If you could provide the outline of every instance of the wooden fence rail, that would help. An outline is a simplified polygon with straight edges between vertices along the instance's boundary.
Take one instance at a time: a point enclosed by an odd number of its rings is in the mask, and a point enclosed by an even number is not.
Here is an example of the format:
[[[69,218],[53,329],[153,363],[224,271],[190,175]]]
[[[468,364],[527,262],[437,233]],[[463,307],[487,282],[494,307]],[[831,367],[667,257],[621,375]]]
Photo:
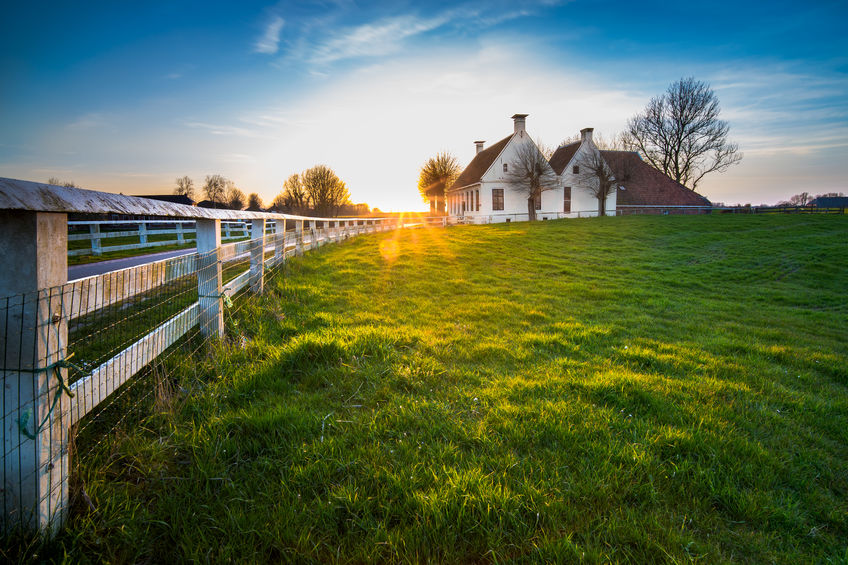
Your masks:
[[[17,269],[0,269],[0,298],[6,309],[0,316],[0,341],[4,385],[2,489],[4,494],[3,533],[24,525],[52,535],[61,526],[67,514],[68,498],[70,433],[73,426],[195,327],[209,339],[224,335],[223,302],[245,288],[255,293],[263,292],[266,269],[275,268],[292,256],[319,246],[363,234],[404,227],[395,219],[380,218],[354,219],[324,218],[204,209],[111,194],[0,178],[0,260]],[[69,282],[67,276],[68,241],[81,240],[68,232],[67,213],[111,213],[161,216],[169,220],[139,222],[137,230],[117,231],[147,237],[160,232],[147,226],[194,224],[197,253]],[[195,279],[197,300],[169,317],[95,367],[86,367],[86,375],[68,386],[67,352],[70,323],[109,307],[119,312],[135,297],[177,281],[189,282]],[[248,268],[224,284],[222,263],[246,261]],[[109,237],[101,228],[107,222],[87,222],[91,245]],[[235,236],[236,227],[247,240],[224,244],[222,239]],[[237,222],[228,231],[226,222]]]

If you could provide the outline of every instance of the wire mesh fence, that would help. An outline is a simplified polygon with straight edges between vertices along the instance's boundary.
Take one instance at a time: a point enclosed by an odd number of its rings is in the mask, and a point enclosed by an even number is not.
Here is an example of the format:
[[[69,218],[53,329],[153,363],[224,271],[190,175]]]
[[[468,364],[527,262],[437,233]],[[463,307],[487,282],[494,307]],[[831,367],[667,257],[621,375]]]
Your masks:
[[[239,339],[233,317],[245,302],[246,295],[262,293],[265,285],[282,275],[286,258],[318,246],[379,229],[376,222],[313,220],[267,222],[253,220],[251,239],[222,245],[220,223],[198,224],[198,247],[206,236],[213,243],[204,251],[82,279],[38,291],[0,298],[0,350],[3,374],[3,535],[7,537],[21,530],[54,530],[63,522],[69,507],[86,501],[85,486],[73,473],[82,462],[108,451],[108,439],[128,426],[143,425],[144,419],[177,398],[186,376],[194,374],[199,383],[198,359],[230,329],[230,339]]]

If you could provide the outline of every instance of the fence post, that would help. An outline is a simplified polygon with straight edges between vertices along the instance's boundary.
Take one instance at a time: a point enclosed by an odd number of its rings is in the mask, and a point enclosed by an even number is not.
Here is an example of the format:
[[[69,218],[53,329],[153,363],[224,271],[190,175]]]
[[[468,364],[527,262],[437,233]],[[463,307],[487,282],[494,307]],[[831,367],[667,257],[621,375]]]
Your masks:
[[[295,251],[296,255],[303,255],[303,238],[304,220],[298,219],[300,220],[296,220],[295,227]]]
[[[102,251],[100,233],[100,223],[91,223],[90,226],[91,242],[91,246],[92,254],[97,256],[102,255]]]
[[[0,320],[0,333],[5,339],[3,364],[4,400],[2,485],[4,503],[3,534],[18,525],[39,530],[50,536],[60,528],[66,516],[68,501],[70,400],[59,384],[67,381],[67,368],[47,369],[66,358],[68,306],[64,304],[61,290],[53,288],[65,283],[67,279],[67,214],[24,211],[1,211],[0,216],[0,261],[8,267],[0,270],[0,296],[10,296],[5,301],[6,310]]]
[[[176,222],[175,226],[177,234],[177,240],[178,244],[183,244],[184,242],[184,237],[183,226],[182,222]]]
[[[218,259],[221,245],[221,221],[217,219],[197,219],[196,224],[196,236],[198,259],[197,270],[199,305],[199,325],[204,336],[209,337],[224,337],[222,272],[221,265]]]
[[[139,228],[138,230],[139,234],[140,244],[147,244],[147,224],[142,220],[139,224]]]
[[[276,266],[285,261],[286,224],[286,219],[276,219],[275,224],[274,249],[275,257],[274,265]]]
[[[265,219],[251,219],[251,226],[250,263],[250,275],[249,275],[251,290],[257,294],[262,294],[264,290],[264,261],[265,239]]]

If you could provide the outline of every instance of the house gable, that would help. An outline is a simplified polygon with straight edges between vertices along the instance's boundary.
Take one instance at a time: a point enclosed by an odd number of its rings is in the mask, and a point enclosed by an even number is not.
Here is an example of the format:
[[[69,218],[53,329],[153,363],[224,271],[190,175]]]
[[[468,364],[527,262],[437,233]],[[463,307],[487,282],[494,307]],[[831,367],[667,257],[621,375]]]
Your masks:
[[[582,142],[578,141],[573,143],[559,147],[553,154],[550,159],[549,162],[554,171],[558,176],[561,175],[576,154]]]
[[[448,190],[450,192],[476,184],[480,183],[483,178],[508,144],[515,134],[511,134],[488,148],[476,154],[473,159]]]

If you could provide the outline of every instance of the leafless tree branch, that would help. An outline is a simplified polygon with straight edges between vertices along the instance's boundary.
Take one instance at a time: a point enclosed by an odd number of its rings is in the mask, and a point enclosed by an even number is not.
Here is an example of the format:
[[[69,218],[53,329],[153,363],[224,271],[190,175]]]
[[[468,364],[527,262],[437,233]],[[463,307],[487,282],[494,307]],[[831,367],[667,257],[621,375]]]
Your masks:
[[[728,141],[729,123],[719,119],[720,111],[719,102],[709,85],[691,77],[674,82],[662,96],[652,99],[642,113],[638,114],[628,122],[628,128],[621,138],[628,149],[639,151],[650,164],[681,184],[688,186],[694,190],[705,175],[714,172],[722,172],[741,161],[742,157],[737,144]]]
[[[515,155],[509,165],[504,181],[514,190],[527,198],[528,214],[531,221],[535,220],[535,199],[541,197],[542,192],[555,188],[557,184],[556,175],[542,152],[537,147],[530,140],[517,146]]]

